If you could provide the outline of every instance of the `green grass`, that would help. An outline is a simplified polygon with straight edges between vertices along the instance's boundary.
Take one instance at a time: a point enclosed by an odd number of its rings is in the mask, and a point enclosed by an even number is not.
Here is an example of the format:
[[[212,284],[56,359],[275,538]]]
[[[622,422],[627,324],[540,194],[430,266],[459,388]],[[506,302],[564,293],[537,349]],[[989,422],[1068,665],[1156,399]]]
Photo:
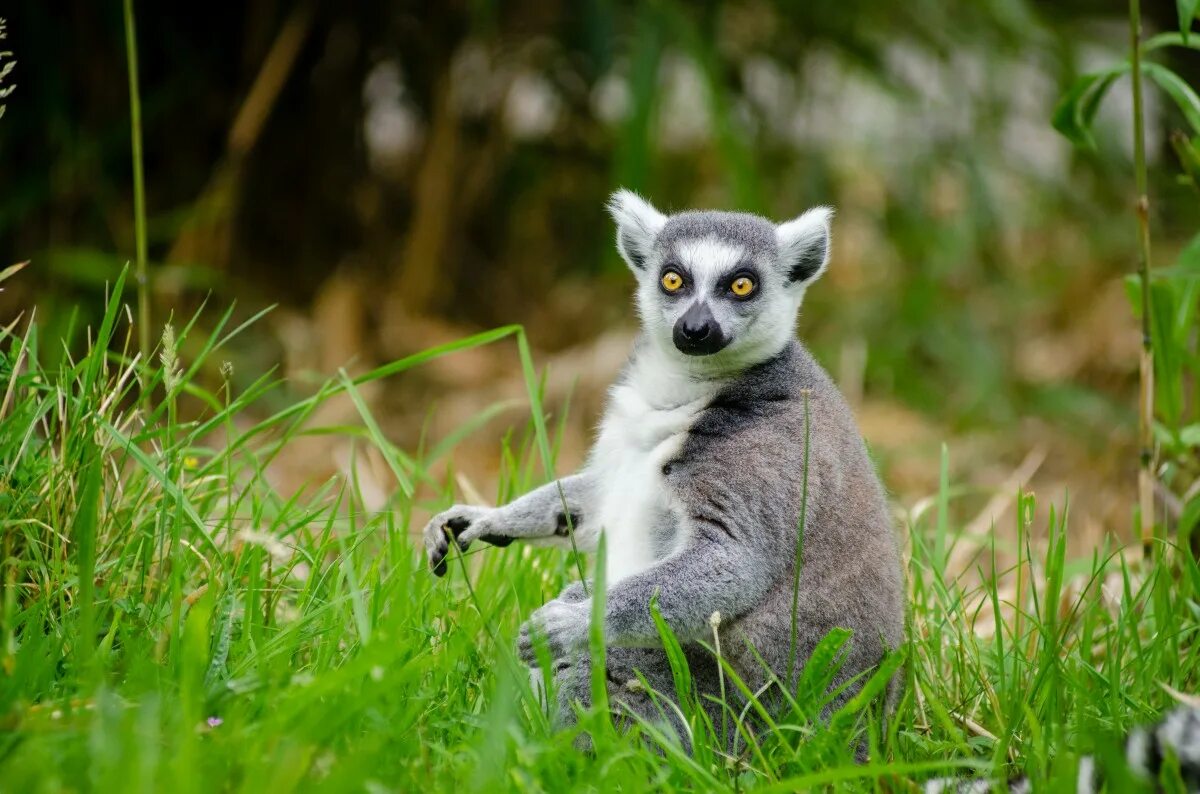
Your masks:
[[[552,550],[472,549],[442,581],[428,573],[413,519],[462,498],[430,470],[452,449],[435,439],[406,451],[389,442],[357,389],[369,381],[398,377],[438,356],[516,336],[531,400],[530,420],[508,437],[496,500],[504,501],[553,476],[556,420],[539,406],[539,378],[519,327],[502,328],[420,353],[351,380],[343,375],[281,409],[268,409],[288,387],[270,373],[209,389],[199,373],[219,371],[223,345],[239,332],[226,312],[202,339],[195,320],[174,330],[175,342],[140,360],[119,281],[82,357],[61,359],[62,339],[43,339],[32,321],[9,330],[0,347],[0,790],[29,792],[70,790],[599,791],[671,788],[787,791],[808,789],[899,790],[935,774],[1027,772],[1050,789],[1070,789],[1079,753],[1113,750],[1118,735],[1172,705],[1167,687],[1194,692],[1200,684],[1200,566],[1164,540],[1150,563],[1114,547],[1069,559],[1065,510],[1035,524],[1032,497],[1021,494],[1018,527],[998,530],[965,576],[950,578],[945,563],[960,545],[958,492],[946,477],[929,510],[908,523],[911,641],[891,663],[905,662],[907,686],[894,714],[884,722],[877,703],[861,697],[825,725],[814,719],[837,657],[838,636],[832,636],[806,670],[794,710],[729,758],[712,745],[694,698],[680,698],[697,740],[695,753],[648,747],[653,725],[621,734],[599,712],[582,717],[596,741],[593,756],[574,751],[575,732],[553,733],[511,651],[518,625],[578,573],[580,561]],[[276,492],[264,472],[299,436],[344,435],[359,456],[372,447],[386,462],[396,486],[385,510],[369,511],[355,477],[335,477],[296,494]],[[317,407],[337,394],[347,394],[363,419],[360,426],[319,427],[311,422]],[[855,766],[850,747],[864,731],[873,749],[871,763]],[[52,349],[60,368],[42,369]]]

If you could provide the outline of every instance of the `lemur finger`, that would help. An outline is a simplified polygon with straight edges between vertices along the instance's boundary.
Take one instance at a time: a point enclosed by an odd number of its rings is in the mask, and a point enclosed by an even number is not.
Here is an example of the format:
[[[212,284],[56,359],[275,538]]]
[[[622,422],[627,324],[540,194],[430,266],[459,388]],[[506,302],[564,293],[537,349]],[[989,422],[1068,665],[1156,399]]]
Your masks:
[[[519,659],[528,667],[538,667],[538,657],[535,649],[537,645],[544,644],[553,659],[562,656],[556,650],[556,645],[551,632],[534,617],[521,626],[517,641],[517,651]]]
[[[537,662],[533,647],[529,624],[527,623],[522,625],[517,638],[517,654],[522,663],[530,667],[535,667]]]
[[[456,538],[460,549],[465,551],[476,539],[494,546],[503,547],[510,545],[516,538],[488,531],[488,527],[484,523],[476,522],[477,523]]]
[[[509,546],[516,538],[512,536],[498,533],[493,530],[493,524],[484,516],[480,516],[471,521],[468,528],[455,535],[460,549],[465,550],[477,539],[494,546],[501,547]]]
[[[462,532],[467,525],[466,520],[453,518],[443,522],[437,516],[425,531],[427,551],[430,566],[435,576],[441,577],[445,575],[448,569],[447,558],[449,550],[449,539]],[[456,533],[454,526],[457,522],[459,527]]]
[[[445,559],[448,548],[444,533],[435,521],[431,521],[424,530],[423,536],[428,562],[433,573],[437,576],[444,576],[446,569]]]
[[[442,528],[444,533],[457,540],[466,532],[472,524],[471,520],[463,516],[456,516],[447,519],[444,523]],[[460,548],[466,549],[466,546],[460,541]],[[468,545],[470,540],[466,540]]]
[[[430,567],[436,576],[444,576],[448,568],[446,559],[449,551],[449,539],[457,539],[472,525],[473,519],[463,514],[471,509],[459,506],[433,517],[426,526],[423,534]],[[460,548],[465,549],[467,545],[460,542]]]
[[[447,555],[449,547],[447,543],[443,541],[429,552],[429,562],[431,569],[435,576],[440,577],[444,577],[448,569],[447,560]]]

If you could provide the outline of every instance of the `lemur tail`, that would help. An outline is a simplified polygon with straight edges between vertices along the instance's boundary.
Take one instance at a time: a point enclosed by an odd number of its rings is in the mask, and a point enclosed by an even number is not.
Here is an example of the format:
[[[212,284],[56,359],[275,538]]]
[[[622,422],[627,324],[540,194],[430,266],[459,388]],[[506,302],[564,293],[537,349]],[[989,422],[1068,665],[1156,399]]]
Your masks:
[[[1178,761],[1181,778],[1190,794],[1200,794],[1200,707],[1184,706],[1171,711],[1160,721],[1154,725],[1134,730],[1126,739],[1124,744],[1125,760],[1131,773],[1153,780],[1157,779],[1167,755],[1173,755]],[[923,791],[927,794],[989,794],[1006,790],[1012,794],[1028,794],[1034,790],[1028,777],[1018,777],[1001,786],[984,779],[974,778],[940,778],[926,782]],[[1075,791],[1081,794],[1089,794],[1100,791],[1103,781],[1103,777],[1092,756],[1085,756],[1080,763]]]

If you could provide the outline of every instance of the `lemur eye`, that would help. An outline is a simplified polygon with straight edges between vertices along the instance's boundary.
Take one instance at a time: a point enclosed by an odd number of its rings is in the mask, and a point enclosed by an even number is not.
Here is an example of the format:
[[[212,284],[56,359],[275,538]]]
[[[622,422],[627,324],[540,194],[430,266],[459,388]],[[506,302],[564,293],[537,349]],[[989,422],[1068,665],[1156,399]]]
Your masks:
[[[755,283],[749,276],[740,276],[731,283],[730,289],[736,297],[745,297],[752,293],[755,287]]]
[[[661,283],[664,289],[669,292],[675,292],[682,288],[684,281],[682,276],[678,272],[671,270],[667,270],[663,275],[661,279]]]

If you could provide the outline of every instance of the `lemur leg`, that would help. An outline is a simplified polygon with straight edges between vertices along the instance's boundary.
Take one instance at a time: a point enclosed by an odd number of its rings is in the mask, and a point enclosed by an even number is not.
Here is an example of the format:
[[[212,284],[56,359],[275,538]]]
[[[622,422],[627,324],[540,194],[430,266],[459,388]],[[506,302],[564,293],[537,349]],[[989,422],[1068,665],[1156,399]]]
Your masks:
[[[705,521],[703,515],[696,515],[690,525],[691,539],[682,549],[646,569],[616,582],[606,595],[604,634],[608,645],[623,647],[661,648],[661,639],[648,605],[655,598],[663,620],[683,643],[704,639],[712,631],[710,621],[715,613],[734,618],[745,614],[762,600],[780,573],[782,554],[776,553],[769,539],[756,538],[750,533],[737,540],[728,540],[727,527],[737,525],[721,521]],[[518,655],[528,664],[535,664],[534,637],[541,635],[555,659],[573,657],[586,647],[590,620],[590,603],[554,599],[536,610],[524,624],[518,637]]]
[[[625,731],[638,722],[650,723],[669,736],[677,736],[683,745],[690,748],[689,736],[677,710],[674,682],[666,655],[660,649],[620,648],[609,647],[606,652],[607,662],[605,673],[609,702],[619,726]],[[576,724],[576,707],[589,708],[591,704],[591,661],[586,652],[576,657],[556,662],[554,677],[557,710],[554,727],[561,729]],[[585,747],[590,746],[590,739],[582,736],[580,743]],[[653,696],[645,688],[642,677],[654,692]]]
[[[590,475],[580,473],[545,485],[503,506],[494,508],[458,505],[434,516],[424,528],[423,537],[430,565],[436,575],[445,575],[450,535],[456,540],[459,548],[464,550],[476,539],[498,546],[506,546],[514,540],[522,540],[541,545],[550,545],[570,549],[573,531],[575,547],[582,552],[595,550],[599,531],[589,521],[594,490]]]

